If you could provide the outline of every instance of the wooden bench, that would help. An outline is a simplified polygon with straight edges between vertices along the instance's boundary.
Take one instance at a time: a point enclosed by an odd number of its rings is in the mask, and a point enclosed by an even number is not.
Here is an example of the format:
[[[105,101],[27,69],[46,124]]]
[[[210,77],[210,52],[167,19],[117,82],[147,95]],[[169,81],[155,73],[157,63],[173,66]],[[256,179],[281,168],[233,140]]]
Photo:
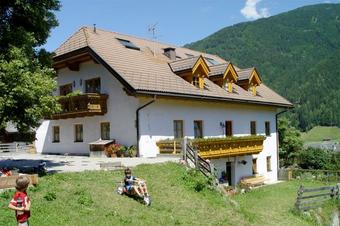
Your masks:
[[[12,175],[14,176],[0,177],[0,189],[9,188],[14,188],[16,184],[16,179],[20,176],[18,175]],[[34,185],[38,184],[38,174],[34,174],[30,175],[26,175],[29,177],[30,181],[30,185]]]
[[[263,176],[251,176],[249,177],[245,177],[240,180],[240,183],[241,187],[247,188],[259,186],[264,184],[265,180],[265,177]]]

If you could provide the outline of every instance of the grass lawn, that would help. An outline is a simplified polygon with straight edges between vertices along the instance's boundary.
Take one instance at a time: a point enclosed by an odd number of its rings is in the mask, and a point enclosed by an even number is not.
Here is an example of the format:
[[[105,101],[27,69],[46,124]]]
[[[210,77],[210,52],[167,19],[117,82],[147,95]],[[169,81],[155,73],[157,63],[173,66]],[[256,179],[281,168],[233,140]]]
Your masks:
[[[121,180],[123,176],[122,171],[96,171],[80,173],[65,173],[46,176],[41,178],[37,187],[31,187],[28,192],[32,200],[32,216],[30,220],[30,225],[70,225],[74,226],[79,225],[292,225],[315,225],[312,221],[293,211],[296,192],[301,183],[295,181],[281,183],[256,189],[246,194],[240,194],[230,198],[223,196],[206,188],[197,193],[193,187],[195,184],[190,176],[183,177],[188,174],[185,168],[175,163],[166,163],[151,165],[141,165],[133,169],[134,174],[147,180],[148,185],[152,200],[152,205],[147,207],[132,199],[115,193],[116,182]],[[0,194],[0,219],[1,225],[15,225],[14,213],[6,208],[14,190]],[[303,182],[307,186],[317,186],[322,184],[314,182]]]
[[[304,142],[322,141],[323,139],[328,138],[332,140],[340,141],[340,128],[336,127],[329,127],[321,126],[317,126],[305,133],[302,133],[302,138]]]

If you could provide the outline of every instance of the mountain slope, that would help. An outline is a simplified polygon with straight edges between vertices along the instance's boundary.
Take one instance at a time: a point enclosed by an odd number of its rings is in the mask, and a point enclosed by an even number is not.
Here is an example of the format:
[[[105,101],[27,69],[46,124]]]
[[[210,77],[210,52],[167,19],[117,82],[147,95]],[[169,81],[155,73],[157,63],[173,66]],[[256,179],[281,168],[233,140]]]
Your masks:
[[[320,5],[307,6],[271,17],[250,22],[242,23],[223,29],[202,40],[186,45],[186,47],[215,54],[231,61],[238,66],[243,68],[254,66],[258,69],[265,83],[292,102],[297,102],[294,112],[291,116],[301,129],[305,130],[317,125],[335,125],[340,126],[340,11],[340,4],[318,4]]]

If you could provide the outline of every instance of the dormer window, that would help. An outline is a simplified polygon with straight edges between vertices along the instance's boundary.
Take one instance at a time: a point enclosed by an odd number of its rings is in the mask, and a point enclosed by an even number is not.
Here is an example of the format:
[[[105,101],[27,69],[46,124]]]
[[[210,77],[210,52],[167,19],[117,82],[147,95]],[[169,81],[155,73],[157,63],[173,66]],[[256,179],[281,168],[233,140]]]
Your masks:
[[[194,83],[192,84],[198,88],[200,88],[200,83],[199,79],[200,81],[199,77],[194,76],[193,79],[192,83]]]
[[[188,58],[171,62],[169,65],[174,73],[178,75],[188,82],[200,89],[203,90],[204,88],[204,78],[208,77],[209,69],[208,65],[207,64],[202,56],[198,56],[196,57]]]
[[[121,44],[127,48],[136,50],[140,50],[140,48],[135,45],[135,44],[128,40],[117,38],[116,38]]]
[[[247,91],[251,91],[254,96],[258,95],[257,94],[257,92],[256,87],[260,85],[262,81],[261,80],[261,79],[255,68],[250,68],[248,69],[243,69],[238,71],[239,78],[237,84]]]
[[[225,64],[220,64],[215,66],[211,66],[210,68],[211,70],[209,74],[209,79],[215,83],[216,84],[228,91],[230,93],[234,92],[233,91],[233,84],[236,83],[236,82],[238,78],[237,74],[232,64],[231,63],[227,63]]]

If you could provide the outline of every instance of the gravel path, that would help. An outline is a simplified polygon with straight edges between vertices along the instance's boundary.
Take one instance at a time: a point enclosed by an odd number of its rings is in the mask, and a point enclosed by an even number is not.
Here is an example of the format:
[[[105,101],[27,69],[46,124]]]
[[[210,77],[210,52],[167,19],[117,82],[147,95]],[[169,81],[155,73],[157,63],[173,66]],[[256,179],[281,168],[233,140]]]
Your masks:
[[[45,162],[48,172],[79,172],[87,170],[91,170],[112,169],[123,167],[133,167],[140,164],[148,164],[161,163],[169,161],[179,162],[179,156],[163,156],[152,158],[97,158],[81,156],[74,156],[52,155],[31,154],[23,153],[0,153],[0,167],[14,167],[18,166],[23,167],[33,167],[38,165],[42,162]]]

